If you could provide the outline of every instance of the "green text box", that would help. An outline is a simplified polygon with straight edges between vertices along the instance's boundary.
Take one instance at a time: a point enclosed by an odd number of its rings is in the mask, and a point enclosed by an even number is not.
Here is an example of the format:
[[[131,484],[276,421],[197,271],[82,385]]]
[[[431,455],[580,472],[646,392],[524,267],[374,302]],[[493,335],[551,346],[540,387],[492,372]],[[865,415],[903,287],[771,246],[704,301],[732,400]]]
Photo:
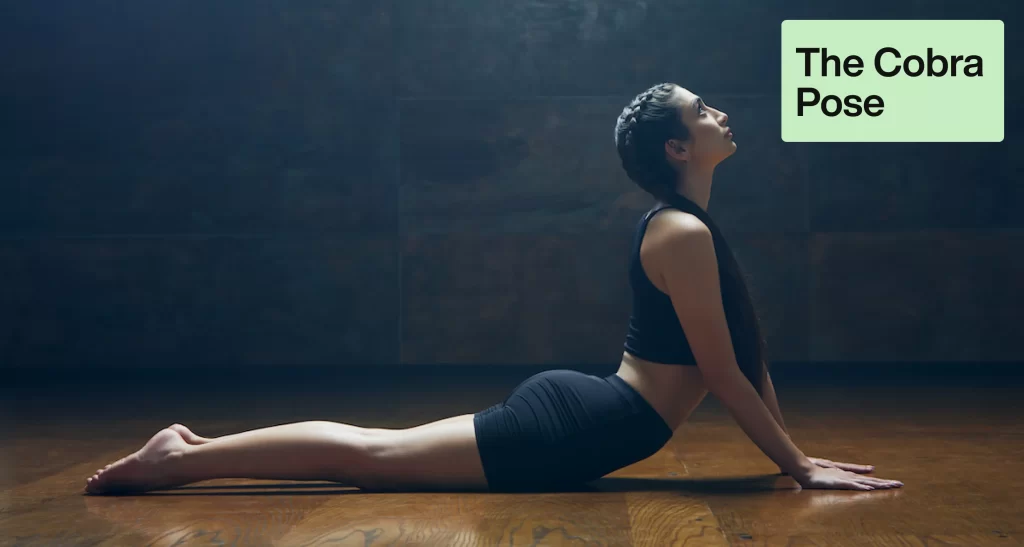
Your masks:
[[[787,20],[782,22],[782,117],[781,121],[782,139],[787,142],[1001,142],[1004,132],[1004,24],[998,20]],[[819,104],[804,107],[803,115],[798,115],[799,88],[817,89]],[[859,76],[847,75],[844,66],[850,56],[860,57]],[[859,97],[859,115],[853,116],[844,113],[855,109],[846,103],[851,94]],[[931,65],[936,73],[944,67],[940,59],[945,59],[945,75],[928,75],[929,47],[934,60]],[[826,102],[831,112],[840,111],[831,117],[821,110],[827,95],[839,97]],[[881,98],[873,101],[875,116],[868,115],[865,106],[872,95]],[[818,48],[817,52],[810,55],[798,52],[798,48]],[[829,57],[839,57],[823,66],[823,54],[826,50]],[[878,71],[888,72],[898,68],[899,72],[889,78]],[[951,75],[955,55],[962,58],[956,62],[956,76]],[[919,57],[922,62],[908,61],[911,56]],[[910,75],[904,68],[912,72],[921,71],[917,76]],[[804,98],[811,100],[812,93],[805,93]]]

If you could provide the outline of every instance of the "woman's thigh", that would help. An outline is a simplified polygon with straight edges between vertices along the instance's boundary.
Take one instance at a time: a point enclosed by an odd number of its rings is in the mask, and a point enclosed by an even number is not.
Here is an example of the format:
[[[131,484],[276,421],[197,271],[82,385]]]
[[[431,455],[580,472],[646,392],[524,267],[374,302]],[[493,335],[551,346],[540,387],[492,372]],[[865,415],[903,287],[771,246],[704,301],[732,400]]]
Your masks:
[[[487,490],[487,482],[477,445],[473,414],[464,414],[405,429],[391,430],[378,430],[373,436],[373,468],[366,484],[359,486],[371,490]]]

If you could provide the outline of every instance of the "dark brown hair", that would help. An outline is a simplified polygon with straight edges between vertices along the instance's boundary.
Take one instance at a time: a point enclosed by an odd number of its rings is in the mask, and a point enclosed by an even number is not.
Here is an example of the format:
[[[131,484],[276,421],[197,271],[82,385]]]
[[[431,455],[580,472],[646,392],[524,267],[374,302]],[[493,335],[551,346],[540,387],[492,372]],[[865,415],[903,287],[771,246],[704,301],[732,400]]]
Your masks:
[[[616,123],[615,144],[623,167],[629,178],[654,197],[668,204],[697,216],[711,231],[717,258],[723,304],[738,365],[759,394],[763,396],[763,382],[768,366],[765,356],[766,345],[744,275],[727,241],[711,217],[699,206],[676,191],[677,172],[665,158],[664,145],[670,139],[688,140],[689,130],[682,121],[678,98],[673,96],[677,85],[670,83],[663,83],[652,87],[635,97],[623,110]]]

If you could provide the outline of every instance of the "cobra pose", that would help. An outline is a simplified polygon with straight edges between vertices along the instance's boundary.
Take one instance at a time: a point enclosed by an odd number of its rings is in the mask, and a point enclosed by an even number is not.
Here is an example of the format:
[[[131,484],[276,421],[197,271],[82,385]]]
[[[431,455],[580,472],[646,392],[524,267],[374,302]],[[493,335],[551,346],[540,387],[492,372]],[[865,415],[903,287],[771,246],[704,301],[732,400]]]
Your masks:
[[[179,423],[157,432],[140,450],[105,467],[86,479],[86,492],[97,494],[158,489],[218,478],[336,481],[368,490],[472,490],[498,492],[557,489],[576,486],[651,456],[664,446],[709,392],[720,399],[740,426],[762,451],[804,488],[871,490],[903,486],[899,481],[865,476],[873,467],[807,457],[789,440],[764,358],[764,342],[744,277],[725,238],[707,212],[715,166],[737,151],[725,114],[678,84],[663,83],[642,92],[625,107],[615,123],[615,144],[627,176],[658,201],[637,223],[629,270],[633,301],[621,364],[616,372],[605,378],[565,369],[546,371],[527,378],[500,403],[475,413],[456,416],[406,429],[367,428],[329,421],[290,423],[213,438],[200,437]]]

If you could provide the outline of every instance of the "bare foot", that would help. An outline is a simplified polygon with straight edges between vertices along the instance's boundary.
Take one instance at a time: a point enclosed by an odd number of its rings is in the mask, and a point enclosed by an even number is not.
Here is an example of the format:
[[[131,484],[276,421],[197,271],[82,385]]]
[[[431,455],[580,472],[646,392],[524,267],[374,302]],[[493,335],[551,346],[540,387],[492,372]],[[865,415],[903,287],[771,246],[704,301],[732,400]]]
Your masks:
[[[186,484],[187,482],[175,477],[173,466],[190,447],[176,430],[166,428],[157,433],[138,451],[107,466],[88,479],[85,491],[94,494],[105,493],[138,492]]]
[[[179,433],[186,442],[191,445],[203,445],[216,439],[202,437],[197,435],[184,425],[176,423],[170,426],[169,428]]]

